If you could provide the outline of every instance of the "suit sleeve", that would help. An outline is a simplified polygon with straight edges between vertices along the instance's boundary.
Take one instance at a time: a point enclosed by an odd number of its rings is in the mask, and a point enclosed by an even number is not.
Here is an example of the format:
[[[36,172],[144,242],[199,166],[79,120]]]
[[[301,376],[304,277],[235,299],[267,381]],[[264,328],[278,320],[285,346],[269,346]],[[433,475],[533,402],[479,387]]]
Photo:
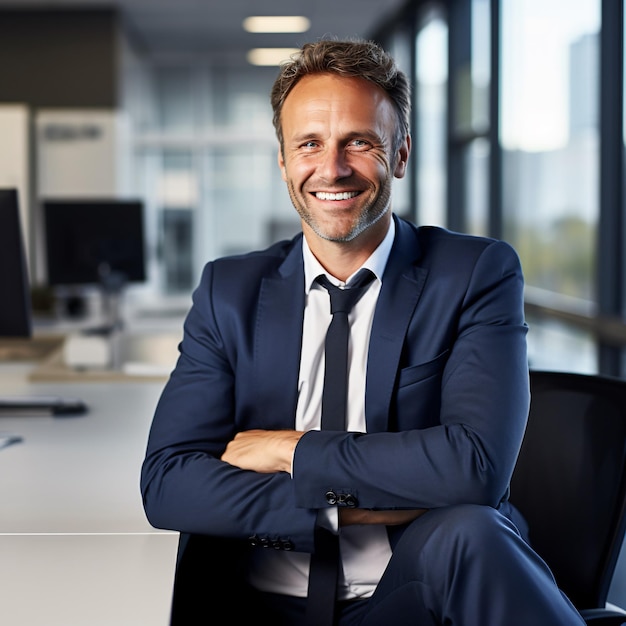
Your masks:
[[[288,473],[263,474],[239,469],[220,460],[221,454],[237,430],[255,427],[246,423],[248,408],[235,404],[237,360],[242,361],[243,347],[232,340],[235,333],[229,325],[239,324],[229,310],[216,312],[216,307],[228,308],[216,302],[215,267],[210,263],[205,269],[200,284],[194,293],[192,307],[186,321],[178,362],[160,397],[153,420],[141,474],[141,490],[146,514],[152,526],[184,532],[262,541],[276,548],[311,551],[317,511],[295,506],[294,482]]]

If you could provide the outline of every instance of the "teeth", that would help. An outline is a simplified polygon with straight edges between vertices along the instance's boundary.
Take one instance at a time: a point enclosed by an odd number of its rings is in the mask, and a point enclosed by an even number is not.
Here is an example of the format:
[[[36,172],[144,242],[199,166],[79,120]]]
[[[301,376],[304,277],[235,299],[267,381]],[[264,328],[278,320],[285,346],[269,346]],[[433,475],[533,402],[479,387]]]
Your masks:
[[[331,193],[323,192],[316,192],[315,194],[318,199],[325,200],[346,200],[355,197],[359,192],[354,191],[352,192]]]

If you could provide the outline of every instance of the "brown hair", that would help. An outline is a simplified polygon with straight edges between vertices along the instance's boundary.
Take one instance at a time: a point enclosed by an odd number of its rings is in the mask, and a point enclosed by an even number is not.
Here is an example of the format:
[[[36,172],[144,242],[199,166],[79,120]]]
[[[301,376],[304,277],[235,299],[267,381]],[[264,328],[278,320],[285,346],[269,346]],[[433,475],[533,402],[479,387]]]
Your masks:
[[[273,123],[282,151],[283,139],[281,124],[281,112],[286,98],[298,81],[305,76],[317,73],[333,73],[342,76],[361,77],[377,85],[387,93],[394,105],[397,115],[398,121],[393,150],[397,150],[403,139],[409,134],[411,101],[410,96],[410,87],[407,77],[397,66],[393,58],[375,42],[356,38],[344,40],[326,38],[313,43],[307,43],[286,62],[282,65],[271,91],[271,103],[273,111]]]

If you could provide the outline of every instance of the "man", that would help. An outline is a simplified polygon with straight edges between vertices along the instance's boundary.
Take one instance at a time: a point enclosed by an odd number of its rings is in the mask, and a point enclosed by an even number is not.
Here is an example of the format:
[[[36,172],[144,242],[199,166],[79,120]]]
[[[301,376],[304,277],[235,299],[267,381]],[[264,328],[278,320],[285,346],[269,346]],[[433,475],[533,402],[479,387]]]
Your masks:
[[[529,402],[522,276],[517,256],[507,243],[426,227],[419,228],[391,214],[392,181],[405,175],[410,150],[408,82],[389,56],[372,42],[324,40],[308,45],[281,69],[271,94],[279,146],[278,162],[292,201],[301,218],[303,234],[259,252],[208,262],[186,321],[180,357],[157,407],[142,473],[142,490],[147,516],[154,526],[182,531],[173,621],[206,624],[220,602],[232,623],[253,617],[275,624],[305,624],[307,605],[310,554],[322,552],[319,529],[339,536],[341,562],[335,623],[346,625],[463,624],[471,626],[584,624],[580,616],[558,589],[547,567],[521,537],[507,501],[508,487],[525,428]],[[316,279],[320,274],[343,288],[365,266],[375,277],[350,313],[351,338],[346,430],[320,430],[324,377],[324,337],[330,320],[329,293]]]

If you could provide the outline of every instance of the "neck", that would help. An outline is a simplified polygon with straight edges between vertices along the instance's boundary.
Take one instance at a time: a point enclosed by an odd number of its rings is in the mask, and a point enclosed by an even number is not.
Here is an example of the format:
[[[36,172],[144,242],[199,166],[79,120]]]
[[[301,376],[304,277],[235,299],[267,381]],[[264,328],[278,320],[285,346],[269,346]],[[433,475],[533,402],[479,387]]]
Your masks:
[[[303,233],[313,254],[326,271],[337,279],[345,282],[354,272],[358,270],[377,248],[386,236],[391,216],[389,218],[380,220],[358,236],[354,240],[347,242],[330,241],[318,236],[307,224],[302,224]]]

